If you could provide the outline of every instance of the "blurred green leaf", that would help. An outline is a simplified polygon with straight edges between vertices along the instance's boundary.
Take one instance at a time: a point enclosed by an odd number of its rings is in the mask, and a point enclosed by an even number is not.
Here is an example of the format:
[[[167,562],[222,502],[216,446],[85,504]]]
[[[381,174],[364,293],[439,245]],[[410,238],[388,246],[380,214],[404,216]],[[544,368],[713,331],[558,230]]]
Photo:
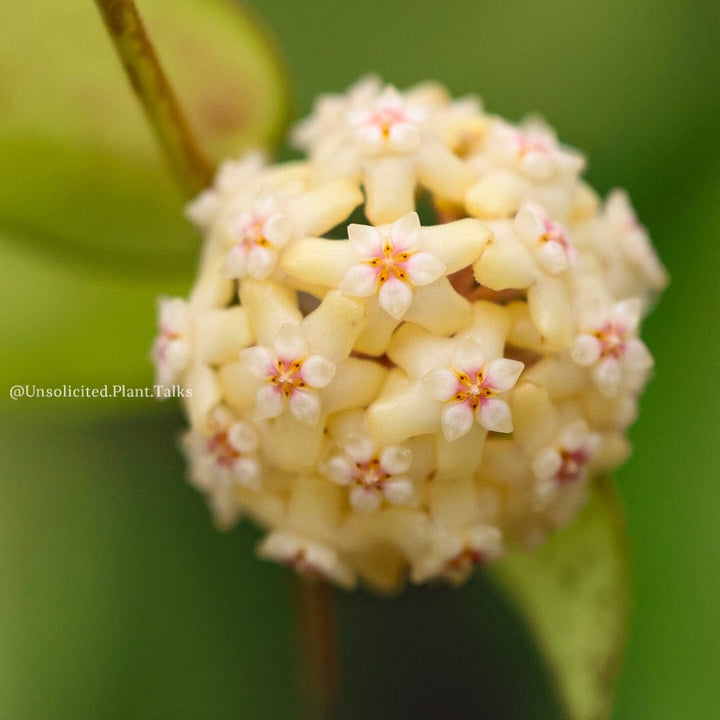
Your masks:
[[[37,413],[58,411],[78,414],[117,411],[123,404],[137,406],[140,400],[34,399],[9,400],[8,391],[13,384],[61,387],[65,384],[90,386],[124,384],[133,387],[152,385],[153,380],[149,348],[155,333],[155,300],[159,294],[185,294],[190,283],[191,267],[185,277],[168,282],[167,278],[155,278],[150,275],[141,279],[105,275],[64,263],[59,263],[37,251],[8,245],[3,251],[3,263],[0,275],[0,345],[3,359],[0,365],[0,406],[7,411]]]
[[[599,720],[610,717],[614,687],[625,639],[628,604],[628,549],[623,513],[612,481],[604,478],[594,486],[590,501],[575,524],[559,532],[532,554],[513,556],[489,568],[490,574],[500,581],[524,615],[555,677],[557,687],[571,720]]]
[[[66,251],[83,256],[83,262],[118,269],[173,271],[191,264],[198,241],[181,215],[184,199],[180,197],[95,8],[91,2],[58,3],[47,0],[30,3],[7,0],[0,29],[0,150],[4,171],[0,178],[0,228],[17,240],[37,243],[57,255]],[[220,0],[177,0],[170,6],[162,0],[141,0],[138,5],[162,62],[201,144],[213,159],[235,155],[252,145],[268,145],[276,141],[284,128],[288,109],[288,87],[273,42],[254,18],[234,4]]]
[[[0,489],[0,716],[5,720],[131,720],[237,718],[249,720],[293,717],[291,620],[282,568],[257,561],[252,550],[258,533],[246,523],[229,535],[216,532],[200,495],[185,482],[185,468],[177,444],[180,414],[156,413],[142,417],[77,421],[58,418],[45,422],[27,418],[0,426],[0,453],[3,459],[3,480]]]
[[[22,420],[0,423],[0,449],[6,474],[0,486],[0,714],[3,720],[118,720],[226,718],[253,720],[299,717],[293,637],[294,630],[285,573],[278,565],[257,560],[252,549],[259,532],[246,521],[228,535],[216,532],[200,495],[185,482],[186,469],[176,443],[183,423],[178,413],[157,412],[129,418]],[[410,588],[392,601],[362,592],[337,593],[343,651],[343,720],[442,718],[484,720],[560,720],[561,715],[548,674],[519,615],[483,575],[460,591],[445,587]]]

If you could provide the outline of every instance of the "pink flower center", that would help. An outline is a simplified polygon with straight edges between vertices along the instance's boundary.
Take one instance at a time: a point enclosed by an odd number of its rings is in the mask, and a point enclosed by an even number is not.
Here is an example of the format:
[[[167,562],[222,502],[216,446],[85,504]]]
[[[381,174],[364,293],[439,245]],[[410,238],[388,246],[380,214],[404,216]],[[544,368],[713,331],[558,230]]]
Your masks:
[[[306,387],[307,384],[303,377],[301,372],[303,359],[285,360],[278,358],[275,365],[266,377],[267,382],[275,386],[285,399],[289,399],[295,391]]]
[[[453,368],[452,370],[457,379],[457,386],[455,394],[449,399],[456,402],[466,402],[474,411],[491,397],[494,389],[488,378],[484,377],[482,368],[474,371],[467,372]]]
[[[550,156],[554,153],[554,149],[549,142],[539,137],[525,134],[525,133],[518,132],[515,137],[517,148],[517,153],[520,160],[532,152]]]
[[[376,277],[378,286],[383,285],[392,276],[403,282],[410,284],[410,280],[407,271],[407,263],[414,253],[406,250],[400,251],[396,251],[389,239],[385,239],[381,253],[365,261],[363,261],[376,271]]]
[[[540,243],[554,242],[561,246],[568,257],[573,252],[573,247],[561,226],[558,225],[548,218],[543,218],[543,226],[544,232],[540,237]]]
[[[371,114],[366,123],[368,125],[373,125],[379,128],[385,140],[387,140],[394,125],[402,123],[408,123],[410,120],[403,111],[397,108],[389,107],[382,107]]]
[[[601,347],[601,353],[602,357],[611,357],[617,359],[621,357],[625,351],[626,345],[625,339],[626,331],[624,326],[612,322],[608,322],[603,326],[592,334],[599,340]]]
[[[253,245],[264,247],[269,247],[271,244],[264,235],[263,228],[266,219],[259,215],[254,215],[240,224],[240,228],[238,244],[247,250],[251,249]]]
[[[232,469],[234,462],[240,458],[242,454],[229,442],[227,431],[223,430],[211,437],[207,442],[207,450],[214,455],[218,465]]]
[[[159,335],[153,347],[153,358],[156,364],[160,365],[165,362],[169,346],[174,341],[181,339],[181,334],[174,330],[161,326]]]
[[[583,474],[585,465],[589,459],[590,455],[586,448],[582,447],[572,451],[564,449],[559,450],[562,463],[554,477],[557,482],[561,484],[566,484],[579,480]]]
[[[304,575],[317,580],[323,580],[327,579],[326,573],[308,559],[305,549],[299,549],[293,556],[289,557],[284,560],[280,561],[282,565],[288,568],[292,568]]]
[[[484,564],[487,560],[486,555],[482,552],[466,546],[462,551],[447,561],[446,565],[447,569],[457,571],[465,571],[475,565],[479,565]]]
[[[382,489],[385,482],[390,476],[382,467],[380,460],[377,456],[373,456],[371,459],[365,462],[356,462],[353,474],[353,481],[360,486],[366,488],[371,488]]]

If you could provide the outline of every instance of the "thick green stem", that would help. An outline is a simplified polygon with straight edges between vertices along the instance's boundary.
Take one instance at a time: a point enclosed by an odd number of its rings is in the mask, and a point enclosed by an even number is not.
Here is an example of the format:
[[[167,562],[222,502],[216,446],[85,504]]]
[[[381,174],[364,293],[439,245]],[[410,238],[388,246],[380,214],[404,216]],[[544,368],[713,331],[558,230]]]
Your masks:
[[[313,720],[333,720],[338,717],[338,705],[340,685],[340,670],[338,654],[338,634],[331,585],[321,581],[309,581],[294,574],[290,578],[292,596],[296,613],[296,620],[299,649],[299,660],[300,680],[306,703],[306,715]]]
[[[156,55],[133,0],[95,0],[132,85],[185,193],[190,197],[209,185],[213,174],[213,168],[203,155],[195,140],[184,115]]]

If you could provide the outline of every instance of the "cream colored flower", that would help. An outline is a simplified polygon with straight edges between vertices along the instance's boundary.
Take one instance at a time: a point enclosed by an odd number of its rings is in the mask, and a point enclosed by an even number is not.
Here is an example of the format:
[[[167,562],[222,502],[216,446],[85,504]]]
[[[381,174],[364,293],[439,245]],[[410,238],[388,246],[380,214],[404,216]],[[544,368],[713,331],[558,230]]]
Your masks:
[[[578,192],[578,176],[584,166],[584,160],[580,155],[560,146],[553,131],[540,121],[534,120],[517,127],[497,118],[492,122],[485,140],[476,152],[469,156],[468,161],[476,175],[476,182],[467,189],[466,206],[471,215],[478,218],[495,219],[507,218],[515,214],[524,201],[530,200],[541,204],[557,220],[564,221],[570,214]]]
[[[258,153],[222,164],[216,182],[186,210],[204,236],[197,280],[188,298],[163,299],[152,355],[159,384],[180,383],[192,392],[183,402],[190,426],[183,441],[192,483],[204,494],[219,527],[228,527],[245,515],[268,531],[257,552],[263,557],[350,590],[360,582],[383,593],[397,591],[406,581],[464,583],[476,566],[540,544],[551,532],[572,522],[585,501],[594,476],[614,471],[630,453],[626,436],[653,361],[638,335],[639,325],[668,278],[624,194],[615,190],[604,204],[580,177],[584,158],[560,144],[550,128],[536,120],[516,126],[486,113],[477,97],[453,100],[438,83],[426,83],[402,92],[369,76],[342,94],[324,96],[294,132],[294,142],[308,152],[309,159],[270,166]],[[418,189],[432,202],[418,206]]]
[[[346,589],[352,589],[357,583],[356,575],[348,564],[340,559],[337,552],[330,546],[284,531],[276,531],[267,536],[258,547],[258,555],[263,558],[275,561],[292,568],[301,574],[314,578],[332,582]]]
[[[427,383],[433,398],[444,402],[441,418],[442,429],[447,440],[452,441],[468,433],[474,420],[488,430],[507,433],[512,431],[512,420],[508,404],[499,397],[514,386],[523,368],[523,363],[514,360],[499,358],[486,362],[480,345],[473,338],[466,338],[455,347],[450,367],[439,368],[427,375]]]
[[[368,325],[360,337],[357,349],[369,355],[380,355],[386,350],[392,333],[402,320],[416,323],[433,331],[448,334],[460,329],[471,317],[470,304],[453,289],[446,275],[468,266],[480,255],[491,234],[482,223],[469,219],[431,227],[421,227],[418,215],[414,212],[404,216],[389,226],[374,227],[351,224],[348,228],[348,241],[342,241],[308,238],[294,245],[284,256],[282,266],[290,278],[302,284],[324,288],[337,288],[348,297],[367,298]]]
[[[436,96],[422,88],[416,93],[400,94],[392,85],[379,90],[371,81],[351,90],[345,102],[333,99],[320,106],[315,120],[305,121],[299,134],[301,141],[309,150],[318,178],[350,177],[362,182],[366,195],[365,213],[374,224],[389,223],[413,210],[415,189],[419,184],[444,199],[462,201],[465,191],[472,181],[473,173],[442,142],[439,129],[433,121]],[[336,122],[328,122],[328,116],[334,117]]]
[[[645,345],[637,336],[640,319],[641,303],[639,299],[632,299],[615,304],[612,308],[596,313],[595,320],[586,321],[584,329],[574,340],[570,349],[571,358],[578,364],[591,367],[592,376],[597,386],[605,395],[612,396],[616,394],[623,383],[633,390],[644,383],[647,373],[652,366],[653,361]]]
[[[320,413],[320,401],[317,390],[326,387],[331,381],[336,371],[336,365],[327,358],[317,354],[310,354],[306,340],[299,329],[288,323],[280,327],[271,348],[259,346],[244,350],[241,356],[246,362],[251,373],[265,382],[256,395],[256,412],[261,419],[275,418],[287,408],[299,421],[311,426],[317,424]]]

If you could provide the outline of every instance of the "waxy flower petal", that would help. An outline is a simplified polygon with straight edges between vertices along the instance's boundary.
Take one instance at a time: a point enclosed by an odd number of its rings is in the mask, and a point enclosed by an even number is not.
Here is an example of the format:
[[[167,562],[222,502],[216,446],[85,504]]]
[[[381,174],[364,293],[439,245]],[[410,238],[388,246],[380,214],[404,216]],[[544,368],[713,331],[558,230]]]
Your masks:
[[[359,581],[384,592],[395,592],[406,580],[464,582],[476,566],[503,556],[506,544],[530,549],[577,516],[594,476],[614,470],[630,453],[625,431],[634,418],[653,360],[638,335],[639,325],[668,278],[624,194],[615,190],[604,203],[581,178],[582,156],[560,144],[551,129],[537,121],[516,126],[485,113],[476,97],[455,101],[435,82],[401,92],[370,76],[343,94],[323,97],[294,134],[310,159],[270,166],[257,155],[223,164],[215,183],[187,209],[205,235],[198,278],[187,300],[176,298],[160,304],[160,332],[153,349],[159,383],[182,383],[190,428],[183,443],[194,485],[204,494],[219,527],[228,527],[245,514],[269,530],[258,553],[314,577],[351,589]],[[349,223],[357,207],[368,221]],[[436,218],[423,227],[418,213]]]

